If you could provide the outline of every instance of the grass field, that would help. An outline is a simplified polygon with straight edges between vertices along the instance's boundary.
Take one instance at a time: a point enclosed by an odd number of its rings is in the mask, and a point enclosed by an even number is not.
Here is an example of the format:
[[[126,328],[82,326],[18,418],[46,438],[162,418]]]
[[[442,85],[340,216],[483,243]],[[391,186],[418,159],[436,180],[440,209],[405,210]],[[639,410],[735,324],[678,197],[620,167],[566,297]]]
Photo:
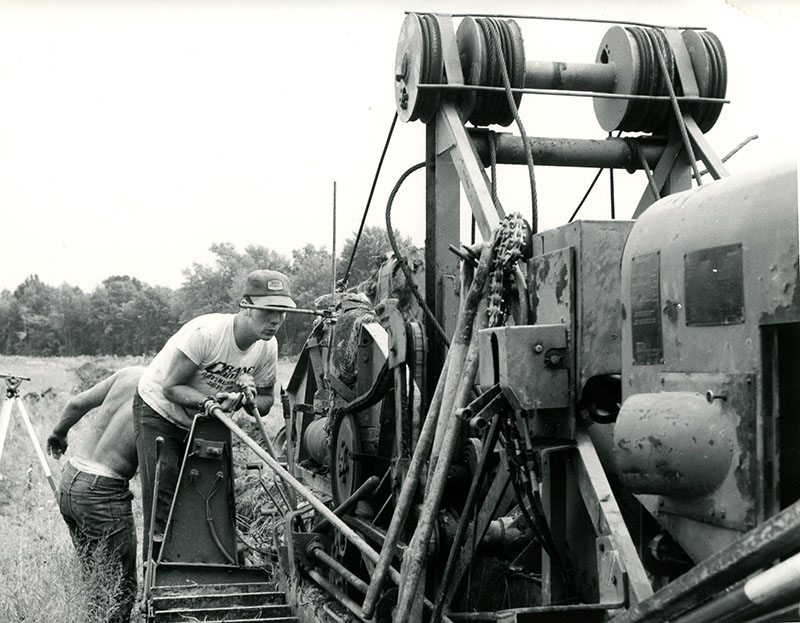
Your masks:
[[[0,461],[0,579],[0,621],[34,623],[95,623],[103,620],[106,608],[102,603],[93,609],[89,604],[89,590],[97,581],[96,577],[83,578],[69,535],[19,412],[15,407]],[[40,358],[0,356],[0,372],[31,377],[20,386],[20,392],[42,449],[67,400],[76,393],[121,367],[147,364],[144,358],[87,357],[75,358]],[[134,495],[134,515],[137,519],[140,546],[142,541],[141,524],[140,485],[136,477],[131,484]],[[278,379],[284,387],[288,382],[294,362],[284,359],[279,362]],[[268,416],[268,429],[275,431],[283,422],[278,400]],[[65,458],[58,461],[47,455],[46,459],[57,483]],[[80,439],[82,421],[70,433],[70,443]],[[99,567],[97,575],[102,576],[106,571]],[[139,620],[135,612],[132,621]]]

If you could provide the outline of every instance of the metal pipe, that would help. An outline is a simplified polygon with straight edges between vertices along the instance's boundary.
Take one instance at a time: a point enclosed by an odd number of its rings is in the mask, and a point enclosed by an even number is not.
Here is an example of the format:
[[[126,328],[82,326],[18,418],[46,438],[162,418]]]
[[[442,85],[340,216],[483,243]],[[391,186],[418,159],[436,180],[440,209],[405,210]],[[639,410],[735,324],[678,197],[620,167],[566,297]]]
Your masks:
[[[583,139],[536,137],[529,137],[528,146],[537,165],[544,166],[599,168],[614,168],[632,171],[643,169],[643,164],[630,141],[622,138],[598,139]],[[521,137],[511,134],[501,133],[495,135],[496,156],[498,164],[526,164],[525,147]],[[632,139],[640,145],[644,160],[651,169],[655,167],[664,151],[665,143],[664,139],[642,138]],[[489,138],[486,130],[470,130],[469,135],[484,167],[489,166]]]
[[[396,613],[396,620],[401,621],[409,620],[409,615],[415,599],[419,582],[427,553],[427,548],[444,492],[455,446],[460,440],[464,421],[453,414],[449,419],[449,424],[441,450],[441,454],[433,472],[414,535],[403,560],[403,574],[406,578],[405,586],[401,586]],[[472,389],[478,364],[478,339],[471,341],[464,367],[464,372],[458,387],[454,404],[457,406],[466,403]]]
[[[341,503],[338,507],[333,510],[334,514],[339,517],[346,513],[361,500],[370,495],[376,490],[381,480],[377,476],[373,475],[364,482],[360,487]],[[329,524],[324,517],[312,528],[312,532],[318,532]]]
[[[761,615],[800,599],[800,554],[796,554],[788,559],[748,580],[741,586],[675,620],[674,623],[714,623],[718,621],[741,620],[743,616],[750,621],[754,615]]]
[[[278,461],[277,456],[266,428],[254,399],[246,408],[251,410],[251,414],[256,421],[263,438],[267,451],[276,462]],[[283,501],[289,509],[294,510],[296,506],[296,500],[293,505],[290,501],[283,489],[284,485],[282,480],[276,481],[276,488]]]
[[[414,452],[408,470],[406,478],[403,483],[381,551],[379,560],[375,568],[363,605],[363,610],[370,618],[373,614],[386,574],[392,570],[391,564],[400,535],[412,505],[421,472],[432,446],[434,434],[440,410],[444,386],[450,359],[449,350],[435,391]]]
[[[454,398],[463,375],[464,366],[470,345],[475,334],[474,327],[478,306],[483,295],[483,289],[488,276],[493,251],[491,243],[483,245],[479,262],[466,296],[463,301],[455,327],[448,356],[450,363],[446,376],[441,411],[445,417],[440,417],[436,430],[430,461],[428,485],[439,458],[440,451],[454,408],[460,408],[467,403],[456,405]]]
[[[288,473],[280,463],[271,456],[225,414],[219,406],[211,407],[211,413],[237,436],[281,477],[286,484],[291,487],[335,527],[369,560],[374,563],[378,562],[379,555],[364,539],[338,517],[318,498],[292,475]],[[394,573],[392,577],[399,581],[399,574]]]
[[[336,573],[362,593],[366,593],[368,588],[368,584],[362,580],[339,562],[326,553],[319,543],[315,543],[309,549],[309,553],[315,557],[320,562]]]
[[[239,308],[264,310],[269,311],[276,311],[284,313],[288,313],[319,316],[328,317],[332,317],[330,310],[315,310],[296,308],[292,308],[280,306],[256,305],[243,302],[239,303]]]
[[[651,597],[635,605],[612,619],[610,623],[643,623],[647,621],[672,619],[705,600],[708,595],[724,590],[739,580],[763,567],[771,564],[773,560],[789,552],[797,552],[800,547],[800,500],[758,525],[736,542],[705,560],[657,592]]]
[[[528,60],[525,66],[525,79],[524,84],[526,88],[586,91],[596,91],[606,93],[611,93],[615,87],[616,79],[616,66],[612,63],[572,63]]]
[[[152,502],[150,512],[151,513],[148,534],[147,548],[143,555],[146,560],[146,564],[144,580],[144,601],[145,607],[149,607],[150,596],[152,587],[155,562],[152,553],[154,538],[154,531],[158,498],[158,492],[160,483],[161,461],[161,455],[164,442],[164,437],[158,436],[155,441],[156,460]]]
[[[496,414],[492,420],[490,429],[486,438],[486,444],[483,448],[475,474],[472,481],[447,560],[439,587],[439,593],[431,619],[432,623],[437,623],[444,607],[449,604],[446,599],[449,583],[452,577],[458,555],[460,552],[473,509],[479,490],[483,484],[488,458],[491,454],[498,437],[500,416]]]
[[[286,442],[287,470],[290,474],[294,472],[294,434],[293,423],[291,415],[291,406],[288,395],[284,388],[281,385],[280,392],[280,396],[282,409],[284,420],[284,431]],[[297,508],[297,503],[293,489],[289,488],[287,492],[292,503],[291,508]]]
[[[312,569],[307,572],[311,578],[336,599],[355,616],[360,620],[366,623],[370,617],[366,616],[363,610],[350,598],[342,591],[318,572]]]

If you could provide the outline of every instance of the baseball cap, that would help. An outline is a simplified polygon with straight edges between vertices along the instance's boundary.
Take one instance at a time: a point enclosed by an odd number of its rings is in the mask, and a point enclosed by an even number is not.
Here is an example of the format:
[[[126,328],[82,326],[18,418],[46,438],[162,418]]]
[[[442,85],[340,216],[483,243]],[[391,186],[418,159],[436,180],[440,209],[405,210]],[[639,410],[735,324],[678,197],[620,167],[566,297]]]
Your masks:
[[[260,306],[278,306],[290,308],[296,308],[296,304],[291,297],[289,281],[286,275],[277,271],[263,269],[251,272],[247,277],[242,296],[251,298],[253,305]]]

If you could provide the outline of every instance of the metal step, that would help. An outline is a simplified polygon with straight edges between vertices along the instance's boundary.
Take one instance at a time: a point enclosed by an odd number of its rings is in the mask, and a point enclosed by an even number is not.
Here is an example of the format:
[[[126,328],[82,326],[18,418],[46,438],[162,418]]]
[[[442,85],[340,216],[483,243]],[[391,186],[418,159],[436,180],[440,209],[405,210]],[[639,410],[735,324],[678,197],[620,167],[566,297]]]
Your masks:
[[[230,623],[296,623],[297,619],[293,614],[291,607],[287,605],[285,594],[277,589],[277,585],[273,583],[233,583],[231,584],[194,584],[161,586],[153,587],[152,600],[153,623],[219,622]]]
[[[221,602],[221,595],[224,595],[224,603],[234,603],[241,606],[276,605],[285,604],[285,595],[281,592],[242,592],[240,593],[210,593],[191,595],[175,595],[154,596],[152,600],[154,611],[164,611],[174,609],[196,609],[213,607]]]
[[[209,594],[232,593],[269,592],[280,592],[278,584],[274,582],[247,582],[245,583],[221,583],[209,584],[189,583],[181,585],[157,585],[152,587],[152,593],[155,596],[166,595],[180,595],[185,596],[205,593]]]
[[[161,623],[211,622],[252,621],[257,621],[261,623],[294,622],[298,619],[294,616],[289,606],[268,607],[247,609],[241,608],[219,608],[207,609],[158,611],[154,612],[154,622]]]

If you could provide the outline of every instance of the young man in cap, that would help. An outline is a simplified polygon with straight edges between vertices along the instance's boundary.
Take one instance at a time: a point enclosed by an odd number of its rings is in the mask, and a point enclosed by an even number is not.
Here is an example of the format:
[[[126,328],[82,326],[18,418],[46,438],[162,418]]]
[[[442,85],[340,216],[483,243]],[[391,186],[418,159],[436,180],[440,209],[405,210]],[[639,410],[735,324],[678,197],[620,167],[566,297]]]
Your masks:
[[[258,270],[248,274],[238,314],[207,314],[191,320],[169,339],[142,376],[133,404],[144,513],[144,539],[149,535],[156,460],[155,439],[160,436],[164,439],[154,533],[154,559],[157,555],[177,482],[190,426],[194,415],[217,401],[225,411],[233,411],[241,406],[243,396],[254,401],[260,413],[267,414],[273,403],[277,364],[277,343],[274,337],[285,317],[285,312],[271,308],[296,308],[291,297],[288,278],[282,273],[269,270]]]
[[[120,570],[121,590],[116,606],[108,615],[110,623],[127,623],[136,598],[137,580],[136,554],[137,541],[132,509],[133,495],[129,488],[129,481],[134,475],[138,466],[132,412],[132,398],[145,367],[126,367],[69,400],[47,441],[48,453],[59,459],[66,450],[68,433],[86,414],[96,408],[88,418],[77,448],[64,467],[60,481],[59,506],[81,560],[87,566],[97,563],[96,553],[104,547],[111,562]]]

